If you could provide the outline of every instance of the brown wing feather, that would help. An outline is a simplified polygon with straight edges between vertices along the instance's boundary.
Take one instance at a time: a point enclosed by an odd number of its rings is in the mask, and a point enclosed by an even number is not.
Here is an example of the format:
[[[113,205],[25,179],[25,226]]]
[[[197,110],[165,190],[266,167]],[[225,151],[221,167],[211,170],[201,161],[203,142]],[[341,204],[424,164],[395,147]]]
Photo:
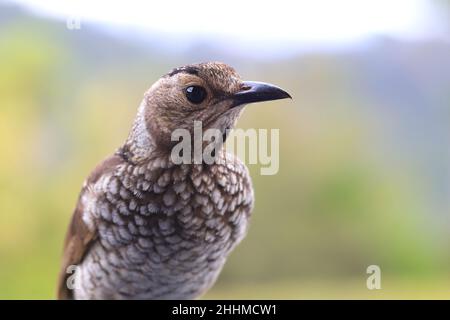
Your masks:
[[[81,200],[88,187],[98,181],[101,176],[112,171],[120,164],[125,161],[118,155],[112,155],[95,168],[87,180],[85,186],[81,191],[76,208],[73,214],[66,236],[64,246],[62,262],[62,266],[59,274],[57,292],[57,299],[73,299],[73,291],[68,289],[66,282],[68,277],[72,274],[67,273],[67,268],[71,265],[76,265],[80,264],[91,246],[95,242],[97,235],[96,230],[92,231],[84,222],[82,218],[84,209]]]

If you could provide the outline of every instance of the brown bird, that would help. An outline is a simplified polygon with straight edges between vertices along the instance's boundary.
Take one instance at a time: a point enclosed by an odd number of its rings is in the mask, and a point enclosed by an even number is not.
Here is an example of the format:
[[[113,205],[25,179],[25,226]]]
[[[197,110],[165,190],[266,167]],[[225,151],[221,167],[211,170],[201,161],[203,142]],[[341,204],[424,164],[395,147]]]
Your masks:
[[[242,81],[234,69],[222,63],[210,62],[176,68],[158,80],[145,94],[127,140],[116,152],[97,166],[84,183],[66,237],[58,288],[58,299],[190,299],[198,297],[213,285],[229,254],[245,235],[253,204],[253,190],[247,168],[236,156],[227,153],[221,145],[212,164],[200,163],[175,163],[170,155],[175,143],[170,136],[177,128],[193,133],[194,121],[201,121],[204,129],[217,129],[225,136],[227,129],[233,128],[245,105],[254,102],[290,98],[289,94],[275,86],[263,83]]]

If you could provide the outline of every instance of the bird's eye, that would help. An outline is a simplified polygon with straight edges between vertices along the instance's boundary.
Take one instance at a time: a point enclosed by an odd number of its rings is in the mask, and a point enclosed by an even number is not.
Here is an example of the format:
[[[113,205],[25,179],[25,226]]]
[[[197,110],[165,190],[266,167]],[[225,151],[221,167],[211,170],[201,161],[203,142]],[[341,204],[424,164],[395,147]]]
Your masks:
[[[203,87],[199,86],[190,86],[186,88],[185,92],[187,99],[191,102],[195,104],[199,104],[204,101],[207,95],[206,91]]]

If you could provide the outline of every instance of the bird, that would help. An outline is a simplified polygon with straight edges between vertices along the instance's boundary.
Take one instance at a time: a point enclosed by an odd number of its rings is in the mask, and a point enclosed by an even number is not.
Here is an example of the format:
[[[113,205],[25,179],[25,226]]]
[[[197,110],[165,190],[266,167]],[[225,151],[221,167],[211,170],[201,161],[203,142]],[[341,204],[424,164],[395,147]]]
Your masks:
[[[205,129],[216,129],[226,137],[227,130],[233,129],[246,104],[292,97],[286,91],[272,84],[252,81],[243,81],[233,67],[221,62],[203,62],[175,68],[161,77],[145,93],[126,142],[92,171],[83,184],[66,235],[57,287],[57,299],[195,299],[205,293],[215,282],[230,253],[246,235],[254,203],[254,193],[250,176],[245,164],[221,145],[215,153],[213,163],[176,163],[171,155],[175,143],[170,134],[180,128],[192,134],[194,122],[200,121]]]

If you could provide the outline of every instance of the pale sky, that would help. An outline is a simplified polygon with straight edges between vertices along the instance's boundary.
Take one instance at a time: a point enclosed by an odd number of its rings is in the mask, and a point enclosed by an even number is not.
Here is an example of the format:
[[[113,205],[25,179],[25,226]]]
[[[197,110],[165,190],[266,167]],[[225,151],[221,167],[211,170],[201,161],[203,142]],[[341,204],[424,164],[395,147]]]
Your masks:
[[[178,36],[183,35],[214,35],[228,37],[244,42],[273,41],[292,43],[303,43],[330,44],[354,42],[376,34],[388,35],[409,40],[438,36],[442,33],[437,24],[429,1],[423,0],[281,0],[272,1],[226,0],[221,1],[205,0],[168,0],[150,1],[128,0],[124,1],[78,0],[73,1],[51,0],[16,0],[11,2],[20,3],[34,11],[60,19],[71,17],[79,17],[82,22],[98,22],[119,27],[124,26],[141,29],[143,31],[162,32]]]

